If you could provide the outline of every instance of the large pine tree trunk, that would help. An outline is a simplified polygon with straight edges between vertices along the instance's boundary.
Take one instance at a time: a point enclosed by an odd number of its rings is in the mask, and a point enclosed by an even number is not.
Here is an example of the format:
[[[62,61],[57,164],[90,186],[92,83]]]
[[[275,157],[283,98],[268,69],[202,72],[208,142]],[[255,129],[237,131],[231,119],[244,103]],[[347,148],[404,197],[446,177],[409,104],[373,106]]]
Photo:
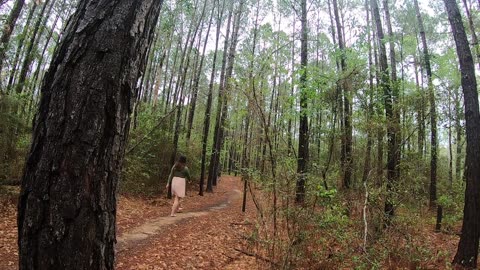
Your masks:
[[[246,188],[248,176],[246,174],[248,168],[250,164],[250,161],[248,155],[249,136],[253,133],[250,130],[254,123],[250,121],[252,116],[253,105],[252,104],[250,96],[247,101],[247,110],[244,122],[244,126],[243,151],[242,156],[241,167],[245,170],[242,174],[244,178],[244,192],[246,192]],[[259,18],[260,6],[260,2],[261,1],[257,0],[256,4],[255,19],[254,23],[253,34],[250,59],[248,70],[248,76],[249,94],[253,94],[256,93],[255,87],[256,87],[254,75],[254,64],[258,39]],[[245,199],[246,194],[244,194]]]
[[[386,223],[388,224],[394,215],[394,206],[392,197],[394,189],[394,185],[397,179],[396,169],[398,165],[398,161],[396,158],[396,130],[394,124],[394,119],[393,100],[392,96],[393,96],[388,69],[388,63],[384,35],[377,0],[371,0],[373,14],[377,31],[377,36],[379,47],[380,80],[380,88],[383,90],[385,107],[385,112],[387,124],[387,138],[388,142],[387,153],[387,194],[385,202],[385,208],[384,210],[386,218]]]
[[[216,129],[218,126],[217,133],[217,140],[214,141],[215,151],[214,159],[211,165],[212,171],[211,169],[212,182],[214,186],[217,184],[217,175],[219,175],[219,170],[222,170],[221,165],[227,165],[225,164],[220,164],[220,155],[224,140],[226,128],[226,123],[228,112],[228,100],[227,96],[232,89],[233,84],[232,84],[231,80],[233,73],[233,69],[235,61],[236,52],[236,48],[238,41],[241,17],[243,12],[243,7],[245,3],[245,0],[241,0],[237,7],[234,18],[233,22],[233,26],[230,46],[228,51],[227,58],[227,65],[225,71],[225,76],[223,82],[223,89],[219,90],[223,92],[222,99],[222,103],[220,112],[221,116],[219,120],[217,117]]]
[[[353,168],[352,151],[352,132],[350,104],[349,96],[351,91],[350,86],[349,79],[344,77],[347,71],[347,67],[344,38],[342,31],[342,27],[339,14],[337,0],[332,0],[333,8],[338,38],[338,45],[341,52],[340,59],[340,67],[343,74],[341,80],[341,84],[340,88],[343,94],[343,116],[342,123],[344,124],[342,132],[342,154],[343,160],[342,164],[343,176],[343,188],[350,189]]]
[[[193,35],[189,40],[188,37],[185,46],[184,55],[182,59],[180,71],[180,77],[179,79],[180,83],[177,83],[176,88],[180,90],[176,121],[174,134],[173,141],[173,150],[171,158],[171,164],[174,164],[178,149],[178,142],[180,134],[180,128],[182,125],[181,117],[183,112],[184,102],[186,95],[186,90],[185,85],[187,78],[187,72],[189,69],[192,49],[199,30],[202,24],[206,8],[207,1],[204,1],[204,5],[197,24],[195,24],[197,20],[195,14],[192,19],[189,32],[193,29]],[[198,3],[195,6],[197,7]]]
[[[374,103],[373,105],[374,86],[373,79],[374,81],[373,68],[373,62],[371,41],[371,33],[369,29],[367,34],[368,50],[368,56],[369,78],[369,101],[367,113],[367,122],[371,121],[373,114],[373,109]],[[367,141],[364,166],[362,178],[362,182],[367,182],[370,175],[371,159],[371,155],[373,140],[372,136],[371,125],[367,125]],[[370,29],[370,13],[368,0],[365,0],[366,18],[367,24],[367,28]]]
[[[390,57],[391,83],[391,93],[393,116],[391,122],[392,128],[394,133],[393,138],[393,157],[395,166],[393,174],[395,179],[400,179],[400,169],[401,149],[400,145],[401,141],[400,109],[398,105],[399,93],[399,89],[400,83],[398,79],[397,71],[396,66],[397,64],[396,59],[396,55],[394,38],[390,16],[389,5],[389,0],[383,0],[384,9],[385,13],[385,18],[388,34]]]
[[[466,183],[464,213],[463,221],[462,232],[457,252],[452,263],[471,268],[476,268],[478,252],[480,232],[480,162],[480,136],[478,132],[480,128],[480,116],[476,77],[473,59],[459,10],[457,4],[454,0],[444,0],[456,45],[460,65],[461,77],[461,81],[464,97],[465,115],[467,148],[466,161]]]
[[[302,0],[301,3],[301,63],[300,90],[300,113],[299,136],[298,156],[297,163],[297,171],[298,177],[296,185],[296,203],[303,203],[305,199],[305,185],[307,169],[307,165],[309,154],[309,142],[308,119],[307,113],[308,105],[307,91],[306,87],[307,79],[308,44],[307,19],[307,5],[306,0]]]
[[[228,48],[230,37],[231,26],[233,13],[233,2],[231,2],[229,8],[229,13],[227,21],[227,26],[225,38],[224,42],[224,46],[222,60],[222,65],[220,73],[220,79],[215,117],[214,135],[209,167],[208,177],[207,184],[207,192],[213,192],[213,188],[210,187],[216,186],[218,164],[220,147],[219,142],[220,131],[221,121],[221,117],[225,92],[225,72],[227,64],[227,56]]]
[[[217,24],[215,44],[215,48],[212,63],[212,68],[208,90],[206,108],[204,120],[204,126],[202,138],[202,150],[201,171],[199,187],[200,186],[199,195],[203,196],[203,190],[204,182],[206,171],[207,148],[208,138],[210,128],[211,112],[211,107],[213,99],[213,91],[214,83],[216,76],[216,62],[218,54],[219,38],[220,36],[222,17],[223,19],[226,2],[225,0],[223,2],[221,10],[219,4],[219,0],[216,1],[218,11],[217,20],[216,24]],[[211,181],[208,181],[207,190],[209,192],[213,192],[213,186]]]
[[[380,186],[383,181],[384,173],[384,129],[382,125],[377,125],[376,130],[377,149],[376,164],[376,178],[375,176],[377,186]],[[377,119],[383,119],[384,109],[381,104],[383,100],[383,95],[382,90],[380,86],[380,79],[379,70],[377,67],[375,70],[376,85],[377,85],[375,93],[377,97],[376,101],[374,106]],[[372,13],[372,26],[373,54],[374,66],[379,67],[379,55],[377,41],[377,34],[375,30],[375,18]],[[370,9],[372,9],[371,4],[370,5]]]
[[[34,127],[33,141],[22,182],[18,208],[18,234],[20,269],[114,269],[116,193],[129,127],[129,118],[136,95],[136,82],[145,65],[145,55],[152,38],[162,0],[146,0],[142,1],[116,0],[100,1],[86,0],[80,2],[77,10],[70,20],[44,80],[39,110]]]
[[[203,47],[202,53],[199,66],[197,71],[195,75],[193,86],[193,91],[192,89],[193,94],[191,104],[191,108],[188,117],[188,123],[186,140],[188,145],[190,140],[192,127],[193,127],[193,122],[195,114],[196,105],[199,87],[200,78],[202,73],[205,56],[206,49],[210,34],[211,27],[213,20],[215,8],[212,8],[212,9],[207,29],[207,31],[204,42]]]

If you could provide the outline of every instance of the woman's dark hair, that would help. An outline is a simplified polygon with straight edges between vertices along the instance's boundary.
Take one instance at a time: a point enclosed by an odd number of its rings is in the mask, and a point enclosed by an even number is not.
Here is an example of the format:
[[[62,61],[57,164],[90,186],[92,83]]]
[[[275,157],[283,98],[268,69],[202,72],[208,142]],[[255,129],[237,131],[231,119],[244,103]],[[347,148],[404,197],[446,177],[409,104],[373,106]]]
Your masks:
[[[183,170],[186,165],[187,160],[185,156],[181,155],[178,159],[174,166],[175,166],[175,169],[179,170]]]

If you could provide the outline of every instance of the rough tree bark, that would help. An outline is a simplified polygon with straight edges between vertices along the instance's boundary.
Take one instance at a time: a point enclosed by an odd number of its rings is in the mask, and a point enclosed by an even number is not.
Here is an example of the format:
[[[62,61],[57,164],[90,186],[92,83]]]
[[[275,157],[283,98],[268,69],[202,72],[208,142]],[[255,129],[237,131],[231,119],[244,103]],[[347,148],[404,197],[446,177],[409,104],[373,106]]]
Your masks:
[[[224,42],[224,46],[222,60],[222,66],[220,72],[220,78],[216,110],[215,115],[215,119],[214,134],[212,149],[210,159],[208,175],[207,184],[207,192],[213,192],[213,186],[216,186],[217,176],[217,170],[219,157],[220,153],[219,154],[220,149],[219,140],[221,124],[221,117],[225,92],[225,74],[227,64],[227,60],[228,46],[230,41],[231,35],[230,35],[232,20],[234,6],[232,1],[229,5],[229,13],[227,21],[227,26],[225,38]]]
[[[212,179],[214,187],[217,183],[217,175],[219,175],[219,170],[223,169],[219,166],[227,164],[220,164],[220,158],[221,150],[223,147],[225,135],[225,132],[227,128],[228,102],[228,95],[232,90],[233,84],[231,81],[233,73],[233,69],[235,61],[236,52],[236,48],[238,43],[239,32],[240,28],[240,24],[245,2],[245,0],[241,0],[239,2],[234,16],[232,33],[230,46],[228,51],[227,60],[227,65],[225,71],[225,75],[222,88],[223,98],[221,112],[221,116],[218,123],[218,117],[217,119],[218,127],[217,134],[218,136],[214,143],[215,149],[216,147],[215,154],[216,153],[214,162],[212,167],[213,167]]]
[[[367,112],[367,121],[370,122],[372,118],[373,114],[373,110],[374,102],[373,98],[374,92],[374,86],[373,79],[374,81],[373,67],[372,48],[371,44],[372,38],[371,40],[370,23],[370,13],[368,0],[365,0],[366,18],[368,31],[367,35],[368,45],[368,56],[369,78],[369,101]],[[364,166],[362,178],[363,183],[367,182],[370,174],[371,160],[371,153],[373,141],[371,128],[369,125],[367,132],[367,141]]]
[[[216,76],[216,62],[218,54],[219,39],[220,35],[222,19],[224,15],[225,5],[226,5],[224,0],[220,10],[219,0],[216,1],[218,11],[216,21],[217,27],[216,31],[215,48],[212,63],[212,68],[208,90],[206,107],[204,121],[204,126],[202,138],[202,150],[201,171],[199,187],[199,195],[203,196],[203,190],[204,182],[206,171],[207,148],[208,138],[210,127],[211,113],[211,109],[213,98],[213,91],[214,83]],[[207,191],[209,192],[213,192],[212,182],[208,180]]]
[[[206,8],[207,1],[204,2],[203,8],[197,22],[195,14],[193,16],[189,32],[193,29],[193,34],[191,38],[186,40],[184,52],[184,55],[181,62],[179,72],[180,72],[179,83],[177,83],[176,88],[180,90],[179,96],[177,113],[175,125],[175,130],[173,136],[173,150],[171,158],[172,167],[175,161],[178,149],[178,143],[180,135],[180,129],[182,125],[181,117],[183,113],[184,102],[186,95],[186,90],[185,85],[187,78],[187,73],[190,67],[190,62],[192,49],[199,30],[202,24]],[[195,6],[195,11],[197,8],[198,2]]]
[[[400,148],[401,140],[400,110],[398,105],[399,91],[399,87],[400,83],[398,79],[396,66],[397,64],[396,59],[396,55],[394,37],[390,16],[389,4],[389,0],[383,0],[383,3],[385,15],[385,22],[387,27],[389,44],[390,60],[391,82],[391,93],[393,116],[391,123],[394,134],[393,151],[393,157],[395,166],[394,169],[394,178],[399,180],[400,176],[400,172],[401,146]]]
[[[395,150],[396,135],[394,125],[394,118],[392,94],[392,90],[390,81],[390,77],[388,73],[388,63],[384,35],[377,0],[371,0],[372,11],[377,31],[377,39],[379,46],[380,81],[380,87],[383,91],[385,107],[385,112],[387,124],[387,138],[388,142],[387,153],[387,197],[385,201],[385,208],[384,210],[386,218],[386,224],[388,225],[391,219],[394,215],[394,206],[392,198],[393,186],[397,180],[395,170],[398,165],[396,159]]]
[[[260,1],[258,0],[256,2],[255,20],[254,23],[252,42],[251,49],[251,60],[248,67],[248,91],[247,96],[251,94],[256,93],[256,85],[254,75],[254,64],[256,53],[257,43],[258,39],[259,17],[260,5]],[[242,155],[242,160],[241,165],[242,169],[248,169],[250,161],[248,157],[248,152],[249,134],[250,136],[249,130],[252,129],[253,131],[254,120],[251,124],[251,120],[253,108],[252,107],[252,103],[248,97],[247,104],[247,110],[244,122],[244,132],[243,145],[244,147]],[[246,171],[243,172],[245,184],[244,187],[244,192],[246,191],[246,187],[247,183],[248,175],[246,175]]]
[[[461,180],[462,170],[464,166],[462,166],[462,149],[463,145],[462,138],[463,128],[461,124],[462,113],[462,108],[460,100],[460,96],[459,89],[454,89],[454,95],[455,117],[455,133],[456,131],[455,139],[456,149],[455,172],[455,180],[457,181]]]
[[[376,165],[376,174],[375,181],[377,186],[380,186],[384,179],[384,129],[382,125],[377,125],[375,129],[376,133],[377,148]],[[380,80],[379,69],[376,67],[375,72],[376,89],[375,94],[376,96],[374,106],[375,112],[377,119],[381,119],[383,122],[384,109],[381,104],[383,100],[383,95],[382,90],[380,86]],[[377,41],[377,34],[375,30],[375,19],[372,13],[372,26],[373,60],[374,66],[377,67],[379,66],[379,55]],[[372,9],[371,4],[369,9]]]
[[[39,109],[34,126],[33,140],[22,181],[18,209],[19,269],[114,269],[116,190],[129,128],[129,118],[136,95],[136,82],[145,66],[145,56],[151,40],[163,0],[132,1],[128,0],[85,0],[78,3],[78,8],[67,26],[42,85],[42,95]]]
[[[477,262],[480,232],[480,162],[480,136],[478,132],[480,128],[480,118],[479,105],[474,63],[461,16],[457,3],[453,0],[444,0],[445,5],[455,41],[460,66],[461,76],[461,81],[464,97],[467,151],[466,156],[466,171],[465,169],[466,183],[464,212],[462,232],[457,252],[452,263],[471,268],[476,268]]]
[[[309,155],[309,142],[308,119],[307,113],[308,101],[306,85],[307,77],[308,40],[307,25],[307,5],[306,0],[301,0],[301,65],[300,88],[300,113],[299,136],[298,156],[297,163],[297,170],[298,178],[296,184],[296,203],[303,203],[305,199],[305,185],[308,159]]]
[[[351,92],[349,78],[345,77],[347,69],[345,46],[344,37],[342,33],[342,27],[339,14],[337,0],[332,0],[333,8],[338,38],[338,45],[341,52],[340,59],[340,67],[343,74],[340,79],[341,83],[340,89],[341,88],[343,95],[343,117],[342,121],[343,123],[342,138],[343,136],[342,145],[342,154],[343,160],[342,164],[343,176],[343,188],[350,189],[353,168],[352,151],[352,132],[350,104],[349,96]]]

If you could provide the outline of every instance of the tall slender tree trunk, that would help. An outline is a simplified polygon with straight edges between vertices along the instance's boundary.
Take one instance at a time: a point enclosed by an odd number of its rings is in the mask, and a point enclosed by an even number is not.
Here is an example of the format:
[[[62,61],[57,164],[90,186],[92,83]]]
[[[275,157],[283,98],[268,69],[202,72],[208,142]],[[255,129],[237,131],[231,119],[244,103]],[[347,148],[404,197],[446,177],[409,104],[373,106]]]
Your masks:
[[[214,166],[214,174],[219,176],[219,170],[221,169],[219,161],[220,153],[224,143],[225,133],[227,127],[227,123],[228,107],[227,108],[228,100],[228,96],[232,89],[234,85],[231,81],[235,59],[236,53],[236,48],[238,41],[240,25],[241,18],[243,13],[243,8],[246,0],[240,0],[234,17],[232,34],[230,47],[229,48],[227,59],[227,66],[225,72],[225,78],[223,84],[224,90],[220,122],[218,133],[218,141],[216,141],[217,154],[215,157]],[[215,186],[216,184],[217,177],[212,179]]]
[[[145,64],[145,56],[152,39],[162,1],[148,0],[141,1],[115,0],[101,2],[86,0],[80,2],[64,33],[61,43],[55,53],[49,70],[43,82],[40,106],[34,127],[33,140],[22,181],[18,207],[19,269],[114,269],[114,260],[116,200],[116,191],[129,128],[129,116],[132,111],[132,103],[136,96],[135,85]]]
[[[453,181],[453,154],[452,135],[452,117],[453,119],[451,103],[452,103],[452,90],[450,86],[448,89],[448,141],[449,161],[448,179],[450,187],[452,187]]]
[[[256,85],[254,75],[254,61],[255,61],[258,33],[259,24],[260,0],[256,0],[256,9],[255,18],[252,41],[251,60],[249,64],[248,71],[248,77],[249,91],[248,95],[256,93]],[[248,146],[249,136],[250,136],[249,131],[251,124],[250,120],[251,116],[252,105],[250,99],[252,98],[248,98],[247,103],[247,114],[245,118],[245,126],[244,145],[244,149],[242,159],[242,168],[248,169],[247,168],[249,164],[248,153],[248,149],[247,144]]]
[[[418,94],[419,92],[420,97],[419,102],[417,105],[417,116],[418,130],[417,147],[417,151],[420,158],[423,159],[425,145],[424,147],[425,135],[425,104],[424,99],[423,88],[420,84],[419,76],[418,65],[419,62],[417,58],[414,58],[415,78],[416,86]]]
[[[394,215],[393,192],[396,180],[396,167],[398,166],[395,153],[396,149],[395,145],[396,140],[396,136],[394,124],[395,118],[394,120],[393,96],[390,79],[388,72],[388,63],[384,35],[377,0],[371,0],[371,3],[377,31],[377,36],[379,47],[380,80],[380,88],[383,89],[384,97],[386,121],[387,121],[387,137],[388,141],[387,154],[387,191],[384,210],[386,218],[386,224],[388,225]]]
[[[171,158],[171,164],[173,165],[177,154],[178,146],[178,142],[180,134],[181,120],[186,93],[185,92],[185,86],[187,74],[191,57],[191,53],[196,37],[201,25],[202,25],[207,3],[207,0],[205,0],[201,13],[198,19],[198,23],[194,27],[193,35],[189,41],[187,38],[186,44],[189,47],[185,47],[184,56],[180,65],[184,70],[180,69],[181,72],[180,83],[175,87],[180,89],[180,95],[178,104],[177,115],[174,134],[173,143],[173,150]],[[196,19],[192,19],[191,29],[194,25]],[[186,63],[184,64],[185,59]]]
[[[291,78],[290,95],[293,96],[294,94],[295,84],[294,80],[295,64],[295,36],[296,26],[295,24],[296,20],[295,16],[294,16],[292,24],[292,38],[291,59]],[[292,116],[288,116],[287,131],[287,143],[288,153],[290,157],[293,153],[293,143],[292,120]],[[293,110],[294,105],[292,101],[289,105],[290,105],[290,111],[294,111]]]
[[[50,44],[53,35],[54,29],[55,28],[60,17],[60,13],[58,13],[55,18],[53,24],[52,23],[53,27],[52,30],[51,28],[46,39],[45,44],[42,50],[42,52],[38,61],[37,67],[32,78],[32,82],[30,88],[32,95],[29,101],[27,115],[27,119],[31,119],[32,112],[33,110],[33,106],[35,102],[37,99],[39,84],[37,81],[41,81],[40,74],[42,70],[42,65],[45,59],[45,54]],[[64,4],[61,6],[64,7]]]
[[[275,151],[278,151],[278,137],[280,136],[279,127],[278,129],[279,124],[278,121],[280,117],[280,111],[279,113],[281,91],[281,87],[283,84],[281,73],[279,71],[279,66],[278,68],[276,64],[275,67],[275,77],[278,77],[278,89],[275,100],[274,112],[273,129],[274,142],[273,142],[275,149]],[[278,25],[276,37],[277,48],[276,49],[277,52],[275,53],[277,61],[278,61],[279,57],[280,36],[282,24],[281,17],[278,20]],[[320,135],[320,131],[318,137],[320,138],[321,134]]]
[[[455,139],[456,149],[455,172],[455,177],[456,181],[460,181],[462,173],[462,170],[464,166],[462,164],[462,155],[463,157],[462,151],[463,143],[462,138],[463,128],[461,125],[461,118],[462,107],[460,103],[460,94],[458,89],[454,89],[454,95],[455,117],[455,133],[456,131]]]
[[[165,58],[166,60],[163,78],[162,97],[161,104],[161,109],[162,109],[166,112],[168,108],[168,103],[169,95],[170,91],[166,88],[169,83],[168,77],[170,69],[170,61],[172,54],[172,45],[174,42],[174,31],[173,26],[168,37],[169,43]],[[176,56],[176,52],[175,54],[175,58]]]
[[[0,38],[0,73],[1,71],[3,66],[3,62],[5,58],[6,52],[8,48],[9,42],[18,18],[19,17],[25,3],[25,1],[23,0],[16,0],[12,9],[4,25],[2,34]]]
[[[480,47],[477,36],[473,18],[472,16],[466,0],[462,0],[463,3],[465,8],[465,12],[467,16],[468,20],[469,29],[471,34],[472,40],[472,46],[474,50],[477,59],[477,63],[480,68]]]
[[[336,134],[336,129],[338,110],[337,111],[338,102],[336,102],[337,98],[335,98],[332,102],[332,111],[333,115],[331,120],[331,124],[332,126],[330,132],[329,140],[328,155],[326,160],[325,161],[324,169],[322,170],[322,174],[323,184],[325,189],[328,190],[328,186],[326,178],[328,171],[330,167],[331,161],[334,154]],[[337,95],[339,94],[337,91]]]
[[[299,141],[297,163],[297,171],[298,177],[296,185],[296,203],[303,203],[305,199],[305,185],[309,154],[309,141],[308,118],[307,112],[308,108],[307,85],[307,78],[308,44],[307,19],[307,0],[301,0],[301,61],[300,90],[300,113],[299,136]]]
[[[158,104],[160,87],[164,81],[162,81],[162,78],[164,74],[162,73],[164,65],[166,60],[168,61],[167,57],[167,53],[168,49],[166,49],[162,52],[162,56],[160,58],[160,62],[158,65],[158,71],[156,75],[155,84],[152,95],[152,104],[154,112],[157,108]],[[168,42],[169,44],[170,47],[171,43],[172,42]]]
[[[437,192],[437,149],[438,145],[437,140],[436,106],[434,90],[432,73],[430,61],[430,55],[428,49],[424,27],[422,18],[417,0],[414,1],[417,17],[421,39],[422,40],[424,61],[427,75],[428,91],[429,94],[430,108],[431,140],[431,146],[430,179],[430,195],[429,199],[430,207],[432,209],[436,208]]]
[[[376,129],[377,150],[376,171],[376,182],[377,186],[380,186],[384,179],[384,128],[382,125],[378,125]],[[376,91],[377,100],[376,105],[376,117],[383,120],[384,110],[383,106],[381,104],[383,101],[382,96],[383,98],[383,90],[380,86],[381,82],[379,70],[375,68],[375,75],[377,88]],[[374,64],[377,68],[379,65],[379,52],[377,43],[378,41],[376,31],[372,31],[373,47]],[[372,28],[374,25],[375,19],[372,14]],[[373,8],[370,6],[371,10]]]
[[[164,107],[165,109],[165,114],[167,113],[170,107],[170,103],[174,104],[176,103],[172,102],[173,99],[174,91],[172,91],[173,79],[174,78],[176,73],[175,70],[176,69],[179,56],[179,53],[182,42],[181,36],[179,36],[178,40],[178,44],[175,49],[173,65],[170,69],[170,76],[168,86],[166,84],[164,85],[168,88],[166,90],[167,94]]]
[[[163,78],[166,72],[167,74],[166,61],[168,64],[168,58],[170,55],[169,53],[172,46],[172,42],[171,38],[173,31],[169,31],[171,32],[166,35],[168,39],[162,50],[162,55],[160,58],[160,62],[158,65],[158,71],[156,75],[155,83],[155,87],[153,89],[152,98],[152,102],[153,110],[156,111],[159,98],[160,86],[165,84],[165,81],[161,79]],[[162,98],[163,98],[165,93],[162,93]],[[164,66],[165,64],[165,68],[164,70]],[[162,99],[162,103],[163,103],[163,99]]]
[[[350,103],[350,92],[351,92],[349,80],[346,76],[347,66],[344,39],[338,8],[337,0],[332,0],[338,37],[338,43],[340,51],[340,65],[342,73],[341,80],[341,86],[340,88],[343,94],[343,117],[342,121],[344,125],[342,133],[343,142],[342,146],[343,166],[343,187],[347,189],[350,188],[353,168],[352,151],[352,133]]]
[[[28,26],[33,17],[33,16],[38,5],[34,2],[29,10],[25,24],[24,28],[19,39],[13,60],[12,62],[11,69],[9,77],[7,87],[8,92],[12,89],[13,89],[14,79],[16,75],[17,69],[20,59],[23,47],[24,47],[28,32],[29,28]],[[1,65],[0,68],[2,68]]]
[[[34,91],[37,84],[36,82],[37,82],[40,72],[42,69],[42,65],[44,60],[45,54],[50,44],[50,46],[51,46],[50,42],[58,22],[60,18],[60,13],[57,13],[54,20],[52,24],[53,28],[49,30],[44,47],[43,46],[42,52],[38,61],[37,68],[36,68],[33,76],[31,90]],[[65,4],[64,2],[61,7],[64,8]]]
[[[155,77],[155,70],[158,63],[158,54],[156,49],[158,42],[160,34],[156,33],[151,47],[150,48],[148,53],[149,55],[147,62],[147,67],[145,73],[142,77],[142,87],[139,93],[139,103],[148,103],[150,98],[150,86],[153,82],[153,77]]]
[[[30,66],[34,59],[33,51],[38,45],[39,40],[42,35],[54,4],[55,0],[50,4],[50,0],[46,0],[43,4],[43,6],[38,18],[35,24],[32,36],[30,41],[26,50],[25,56],[20,72],[18,81],[16,85],[16,92],[19,93],[23,92],[28,72],[30,71]],[[44,22],[42,27],[42,21]],[[46,10],[48,6],[48,11]],[[42,18],[45,16],[47,18]]]
[[[211,113],[211,109],[213,96],[213,91],[214,83],[216,76],[216,65],[218,53],[219,40],[222,23],[226,2],[225,0],[223,2],[221,10],[219,4],[219,0],[217,0],[216,3],[218,8],[216,36],[215,43],[215,48],[212,63],[212,68],[208,90],[206,108],[204,120],[204,126],[202,138],[202,158],[201,163],[200,188],[199,195],[203,196],[203,189],[205,176],[206,166],[208,137],[210,128]],[[211,181],[207,181],[207,192],[213,192],[213,185]]]
[[[400,83],[398,79],[396,64],[396,55],[394,39],[395,39],[391,23],[389,7],[389,0],[383,0],[384,9],[385,13],[385,17],[388,33],[388,35],[390,54],[391,86],[393,114],[392,122],[392,126],[394,134],[393,151],[393,157],[395,165],[394,170],[394,178],[399,180],[400,176],[400,171],[401,147],[400,148],[401,140],[400,110],[398,103],[399,95]]]
[[[369,101],[367,113],[367,123],[370,123],[371,119],[373,115],[373,102],[374,88],[373,79],[374,81],[373,67],[371,39],[371,35],[370,10],[368,0],[365,0],[365,4],[367,25],[368,32],[367,36],[368,48],[369,85]],[[362,178],[362,182],[367,182],[370,173],[371,161],[371,153],[373,141],[372,136],[371,128],[370,124],[367,128],[367,143],[366,148],[364,168]]]
[[[212,150],[210,159],[207,188],[210,186],[216,186],[218,166],[218,162],[220,153],[220,146],[219,139],[220,135],[222,111],[223,107],[225,92],[225,78],[227,62],[228,48],[230,37],[231,24],[233,13],[234,6],[232,1],[229,8],[229,13],[227,23],[227,31],[225,37],[221,71],[217,102],[217,109],[216,107],[214,134]],[[207,191],[211,191],[208,188]]]
[[[462,231],[457,252],[452,263],[471,268],[476,268],[477,262],[480,232],[480,162],[480,134],[477,132],[480,128],[480,116],[476,77],[473,59],[463,24],[461,15],[457,3],[453,0],[444,0],[445,5],[455,41],[460,67],[461,77],[461,81],[464,97],[467,148],[466,162],[466,183],[464,213]]]
[[[188,122],[187,135],[186,139],[188,144],[190,139],[193,122],[195,114],[196,103],[197,101],[198,91],[200,79],[202,73],[205,56],[206,49],[208,42],[208,41],[210,34],[211,26],[213,21],[215,8],[212,8],[212,11],[210,17],[207,31],[204,42],[203,47],[202,53],[198,70],[195,76],[193,89],[193,93],[191,109],[189,115]]]

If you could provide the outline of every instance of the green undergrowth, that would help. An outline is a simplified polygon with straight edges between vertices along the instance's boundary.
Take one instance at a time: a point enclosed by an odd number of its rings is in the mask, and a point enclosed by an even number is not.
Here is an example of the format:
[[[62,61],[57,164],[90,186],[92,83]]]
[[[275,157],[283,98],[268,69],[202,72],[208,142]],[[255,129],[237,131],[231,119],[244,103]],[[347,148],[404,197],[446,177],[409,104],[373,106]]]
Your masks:
[[[279,160],[275,179],[269,173],[251,169],[244,171],[244,177],[249,181],[258,214],[257,224],[249,239],[250,248],[259,256],[269,259],[264,261],[265,267],[276,269],[448,269],[456,249],[462,216],[464,184],[461,180],[450,184],[441,170],[439,176],[438,195],[437,205],[444,207],[441,232],[435,232],[436,210],[429,210],[428,197],[429,178],[426,169],[426,164],[414,158],[410,160],[406,159],[402,165],[402,177],[392,188],[388,196],[395,204],[395,216],[387,224],[384,209],[387,192],[385,182],[369,177],[366,184],[356,181],[353,188],[348,190],[338,188],[339,171],[337,167],[332,167],[326,178],[314,173],[307,174],[305,202],[299,204],[295,202],[296,196],[295,192],[297,179],[295,158]]]
[[[156,111],[151,109],[141,110],[130,131],[128,144],[126,148],[126,153],[123,166],[123,174],[120,183],[120,192],[132,195],[145,195],[149,196],[162,194],[166,191],[165,187],[172,164],[172,154],[174,150],[173,142],[173,134],[167,130],[172,130],[174,113],[173,115],[165,118],[163,112]],[[200,174],[201,154],[201,144],[197,142],[195,136],[188,144],[185,138],[181,136],[178,143],[177,156],[181,154],[187,157],[187,165],[191,172],[193,179],[197,179]],[[192,181],[189,185],[195,185],[196,183]]]

